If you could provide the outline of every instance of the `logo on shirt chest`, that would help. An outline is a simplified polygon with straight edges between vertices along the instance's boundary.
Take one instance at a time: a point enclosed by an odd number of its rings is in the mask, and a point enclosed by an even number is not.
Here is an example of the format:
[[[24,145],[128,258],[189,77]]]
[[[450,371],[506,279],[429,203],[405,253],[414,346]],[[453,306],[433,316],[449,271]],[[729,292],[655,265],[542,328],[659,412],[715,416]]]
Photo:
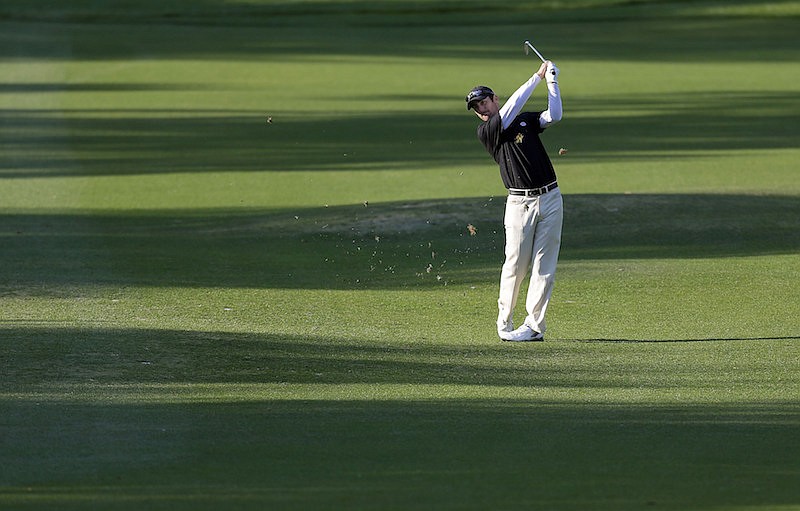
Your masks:
[[[520,121],[519,125],[521,129],[516,135],[514,140],[516,144],[522,144],[524,140],[527,123],[524,121]]]

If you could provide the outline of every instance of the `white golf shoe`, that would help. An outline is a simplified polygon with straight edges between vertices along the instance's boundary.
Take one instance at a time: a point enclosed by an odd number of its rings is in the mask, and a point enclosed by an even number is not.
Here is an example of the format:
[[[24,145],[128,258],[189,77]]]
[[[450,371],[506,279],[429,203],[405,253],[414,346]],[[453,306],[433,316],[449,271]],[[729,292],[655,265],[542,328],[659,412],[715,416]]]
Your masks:
[[[498,331],[499,336],[503,341],[520,342],[530,342],[543,341],[544,337],[543,334],[534,330],[529,325],[522,325],[522,326],[512,331]]]

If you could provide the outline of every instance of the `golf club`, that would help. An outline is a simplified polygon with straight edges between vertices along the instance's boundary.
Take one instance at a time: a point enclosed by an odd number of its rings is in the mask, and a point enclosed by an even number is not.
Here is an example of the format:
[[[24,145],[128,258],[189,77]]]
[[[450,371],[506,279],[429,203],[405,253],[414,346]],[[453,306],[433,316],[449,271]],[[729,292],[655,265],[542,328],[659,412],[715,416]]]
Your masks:
[[[545,62],[546,60],[541,54],[530,42],[531,41],[526,40],[523,45],[525,53],[527,56],[529,54],[531,49],[539,58],[540,58],[542,62]]]

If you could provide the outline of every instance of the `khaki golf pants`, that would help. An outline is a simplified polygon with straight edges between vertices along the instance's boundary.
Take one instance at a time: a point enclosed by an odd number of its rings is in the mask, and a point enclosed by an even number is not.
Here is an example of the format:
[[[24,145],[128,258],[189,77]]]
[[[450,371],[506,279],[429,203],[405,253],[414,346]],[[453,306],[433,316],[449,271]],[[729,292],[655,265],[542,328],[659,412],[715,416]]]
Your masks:
[[[506,204],[504,221],[505,231],[505,261],[502,268],[498,304],[499,311],[497,323],[498,330],[513,330],[512,318],[521,286],[530,269],[531,273],[526,302],[527,315],[523,323],[538,332],[544,333],[546,328],[545,315],[553,288],[560,246],[563,217],[563,200],[560,192],[558,188],[542,195],[531,197],[509,195]]]

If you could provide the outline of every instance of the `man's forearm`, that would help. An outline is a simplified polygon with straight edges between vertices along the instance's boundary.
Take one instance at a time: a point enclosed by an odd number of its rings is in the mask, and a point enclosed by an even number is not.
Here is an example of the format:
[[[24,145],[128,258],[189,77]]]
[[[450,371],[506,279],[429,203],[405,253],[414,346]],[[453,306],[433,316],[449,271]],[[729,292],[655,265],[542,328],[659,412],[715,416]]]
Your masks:
[[[531,78],[521,85],[503,105],[499,113],[501,117],[502,125],[503,129],[508,128],[515,117],[521,112],[523,107],[536,87],[542,80],[538,74],[534,74]],[[560,106],[560,98],[559,103]]]
[[[558,82],[553,81],[547,83],[548,93],[548,109],[539,116],[540,127],[545,128],[561,120],[562,116],[562,104]]]

